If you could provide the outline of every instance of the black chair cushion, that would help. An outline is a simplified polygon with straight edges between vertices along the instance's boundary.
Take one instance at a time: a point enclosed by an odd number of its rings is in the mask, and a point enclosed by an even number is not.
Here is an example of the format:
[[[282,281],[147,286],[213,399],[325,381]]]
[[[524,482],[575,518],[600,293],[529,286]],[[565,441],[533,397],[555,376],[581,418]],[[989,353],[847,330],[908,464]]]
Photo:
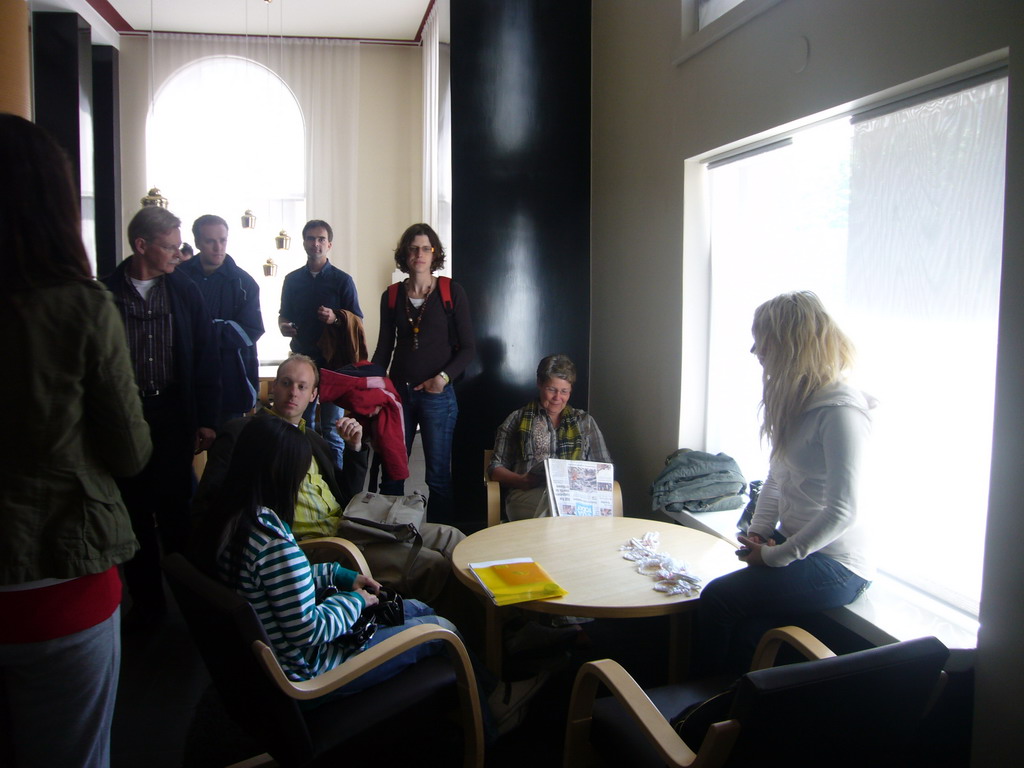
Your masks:
[[[905,741],[914,734],[949,652],[936,638],[922,638],[831,658],[770,668],[746,674],[731,687],[729,678],[703,680],[646,691],[664,718],[675,724],[687,746],[696,751],[709,724],[733,717],[741,722],[741,731],[727,764],[731,766],[828,766],[899,765],[905,754]],[[613,696],[595,700],[590,740],[606,765],[660,766],[664,763]],[[725,690],[727,695],[712,699]]]
[[[349,696],[334,696],[317,707],[303,711],[272,682],[251,649],[255,639],[271,645],[251,605],[232,590],[200,572],[178,553],[165,558],[163,566],[175,597],[229,716],[283,766],[308,765],[317,757],[379,723],[384,722],[431,697],[444,695],[456,703],[455,672],[447,653],[416,662],[390,680]]]
[[[357,736],[382,720],[381,712],[388,713],[387,720],[400,717],[410,708],[432,698],[436,698],[434,710],[449,711],[459,704],[455,691],[456,675],[447,654],[419,660],[395,676],[372,687],[349,696],[332,696],[317,707],[304,711],[306,721],[316,754],[326,753],[338,745]]]
[[[751,672],[740,679],[730,716],[739,719],[743,726],[729,765],[765,765],[765,744],[777,743],[780,734],[791,734],[798,751],[784,756],[786,765],[882,765],[887,756],[899,751],[912,735],[923,714],[949,652],[937,639],[929,637],[913,640],[826,659]]]
[[[628,765],[632,768],[665,765],[657,752],[633,724],[630,716],[612,695],[594,700],[591,740],[606,765]],[[688,682],[678,685],[655,688],[644,691],[668,722],[675,723],[683,718],[686,713],[699,707],[702,703],[718,694],[735,682],[735,678],[727,675]],[[684,736],[684,740],[693,750],[697,749]]]

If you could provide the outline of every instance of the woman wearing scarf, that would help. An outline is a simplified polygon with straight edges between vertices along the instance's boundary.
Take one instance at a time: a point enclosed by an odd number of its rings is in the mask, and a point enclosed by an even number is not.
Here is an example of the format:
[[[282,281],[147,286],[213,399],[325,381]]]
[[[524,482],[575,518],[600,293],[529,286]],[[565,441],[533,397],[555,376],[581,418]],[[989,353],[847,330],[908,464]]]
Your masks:
[[[584,411],[571,407],[568,403],[576,377],[576,368],[567,356],[558,354],[545,357],[537,368],[538,398],[510,414],[497,431],[493,458],[489,468],[489,476],[507,489],[506,514],[510,521],[550,515],[543,461],[550,458],[604,462],[612,462],[604,439],[594,419]]]

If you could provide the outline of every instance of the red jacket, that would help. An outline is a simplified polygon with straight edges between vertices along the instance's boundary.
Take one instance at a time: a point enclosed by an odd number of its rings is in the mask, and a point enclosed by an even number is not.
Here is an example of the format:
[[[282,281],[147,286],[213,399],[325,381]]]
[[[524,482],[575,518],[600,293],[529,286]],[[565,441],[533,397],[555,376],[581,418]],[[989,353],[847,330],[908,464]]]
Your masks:
[[[333,402],[346,410],[346,414],[357,418],[373,437],[373,444],[388,478],[400,481],[409,477],[408,460],[405,442],[404,419],[401,401],[396,389],[380,367],[366,360],[336,371],[322,369],[320,373],[319,395],[321,399]]]

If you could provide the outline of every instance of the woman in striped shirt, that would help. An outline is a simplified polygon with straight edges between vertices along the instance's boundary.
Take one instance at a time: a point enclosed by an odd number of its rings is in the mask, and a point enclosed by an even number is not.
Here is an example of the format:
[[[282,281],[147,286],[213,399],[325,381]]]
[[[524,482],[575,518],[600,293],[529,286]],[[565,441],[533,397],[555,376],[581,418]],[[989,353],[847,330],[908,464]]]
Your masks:
[[[199,565],[235,590],[252,604],[288,677],[297,681],[310,679],[340,665],[346,658],[410,626],[429,622],[457,632],[456,628],[421,601],[405,599],[405,624],[394,627],[380,627],[365,646],[353,649],[340,640],[367,607],[377,604],[378,581],[332,563],[310,564],[298,546],[291,531],[298,488],[313,459],[309,444],[296,427],[281,419],[253,419],[241,430],[223,485],[197,538]],[[420,658],[444,652],[439,643],[425,643],[383,664],[341,690],[351,693],[387,679]],[[329,594],[318,602],[317,595]]]

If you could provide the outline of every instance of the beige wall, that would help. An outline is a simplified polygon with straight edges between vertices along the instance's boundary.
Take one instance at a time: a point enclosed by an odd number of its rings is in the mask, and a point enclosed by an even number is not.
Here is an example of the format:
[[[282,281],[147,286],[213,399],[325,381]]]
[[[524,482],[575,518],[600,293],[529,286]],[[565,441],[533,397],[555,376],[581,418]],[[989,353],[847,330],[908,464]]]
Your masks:
[[[149,59],[148,39],[144,37],[126,37],[121,38],[119,57],[122,217],[125,227],[139,209],[141,197],[145,195],[154,181],[147,178],[145,167],[146,159],[146,123],[150,106]],[[126,236],[122,241],[122,250],[118,257],[123,258],[129,254]]]
[[[372,356],[378,334],[380,296],[390,282],[394,266],[393,251],[399,236],[409,224],[420,221],[422,190],[422,53],[419,47],[403,46],[362,45],[360,51],[360,132],[359,153],[357,258],[362,267],[357,277],[357,287],[365,319],[369,350]]]
[[[679,0],[648,0],[640,4],[595,0],[593,18],[593,285],[591,405],[617,457],[617,473],[624,485],[627,509],[640,511],[649,504],[646,490],[667,454],[681,445],[700,449],[700,418],[688,418],[699,401],[703,370],[692,370],[688,350],[702,342],[687,330],[703,307],[683,304],[684,242],[700,241],[693,217],[684,219],[684,209],[699,205],[684,182],[684,161],[745,137],[918,80],[978,58],[1009,50],[1010,81],[1004,257],[995,444],[979,646],[974,765],[1005,765],[1005,750],[1015,735],[1018,706],[1013,701],[1024,680],[1018,637],[1024,622],[1024,570],[1016,543],[1024,461],[1020,435],[1024,433],[1024,347],[1019,333],[1024,317],[1019,295],[1024,276],[1024,108],[1020,93],[1024,78],[1024,3],[1000,0],[786,0],[678,67],[672,64],[684,26]],[[809,42],[810,56],[804,71],[796,72],[792,62],[803,37]],[[638,398],[647,408],[622,407]]]
[[[629,514],[641,514],[651,506],[647,490],[663,465],[664,457],[677,448],[680,382],[681,310],[682,158],[672,146],[677,143],[669,101],[676,75],[669,63],[672,47],[679,39],[679,0],[653,0],[643,3],[596,2],[593,7],[592,170],[592,288],[590,409],[601,425],[613,456]],[[632,403],[655,404],[655,408],[635,407]]]
[[[28,7],[23,0],[0,0],[0,111],[18,115],[26,119],[32,119],[29,67],[29,22]]]

